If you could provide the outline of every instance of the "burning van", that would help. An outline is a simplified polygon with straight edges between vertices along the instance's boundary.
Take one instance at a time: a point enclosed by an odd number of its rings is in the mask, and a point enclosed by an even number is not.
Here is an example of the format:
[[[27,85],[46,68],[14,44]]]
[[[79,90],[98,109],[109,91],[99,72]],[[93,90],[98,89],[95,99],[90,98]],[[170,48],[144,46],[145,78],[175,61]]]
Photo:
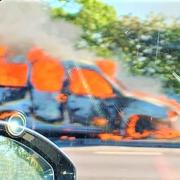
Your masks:
[[[86,135],[102,137],[103,134],[118,134],[119,137],[123,137],[135,139],[151,137],[162,138],[175,138],[180,136],[177,126],[180,113],[180,104],[176,101],[163,96],[161,97],[152,95],[142,92],[132,91],[128,89],[119,81],[114,77],[115,65],[111,62],[101,60],[91,64],[83,63],[71,60],[58,60],[50,56],[40,49],[32,49],[25,58],[24,62],[9,61],[6,49],[1,48],[0,53],[0,120],[8,120],[15,112],[23,112],[26,116],[28,127],[48,136],[73,135]]]

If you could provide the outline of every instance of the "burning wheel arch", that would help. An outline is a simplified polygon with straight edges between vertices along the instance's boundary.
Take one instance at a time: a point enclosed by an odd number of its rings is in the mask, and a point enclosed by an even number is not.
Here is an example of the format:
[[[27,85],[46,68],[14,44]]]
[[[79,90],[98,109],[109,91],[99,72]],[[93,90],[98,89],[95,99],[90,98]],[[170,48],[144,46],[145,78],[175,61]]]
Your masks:
[[[157,121],[158,120],[154,118],[146,115],[133,114],[135,115],[130,116],[127,123],[126,128],[126,136],[128,137],[132,137],[134,139],[139,139],[146,138],[150,137],[153,131],[154,129],[155,131],[155,121]]]

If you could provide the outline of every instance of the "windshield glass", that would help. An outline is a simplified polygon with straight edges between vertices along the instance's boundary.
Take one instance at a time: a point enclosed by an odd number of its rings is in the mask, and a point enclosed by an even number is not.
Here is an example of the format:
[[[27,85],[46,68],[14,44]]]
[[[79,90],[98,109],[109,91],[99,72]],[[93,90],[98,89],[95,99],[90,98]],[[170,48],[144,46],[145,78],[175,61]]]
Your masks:
[[[82,145],[86,144],[104,144],[114,145],[122,142],[134,142],[141,140],[148,142],[179,142],[180,138],[180,76],[179,72],[180,66],[179,60],[180,34],[179,14],[176,10],[176,3],[172,3],[168,12],[165,7],[169,7],[167,2],[161,7],[161,1],[149,3],[138,1],[138,3],[103,0],[85,1],[75,0],[71,1],[48,1],[36,2],[30,1],[22,2],[18,1],[8,2],[0,1],[0,121],[7,121],[17,112],[23,113],[27,119],[27,127],[40,133],[58,143],[69,143],[72,147],[78,143]],[[141,6],[143,11],[136,10]],[[134,4],[133,8],[128,4]],[[18,20],[15,24],[14,19]]]
[[[30,179],[37,180],[53,180],[54,178],[54,173],[52,168],[49,163],[45,161],[42,157],[29,148],[9,138],[0,135],[0,176],[2,180],[7,180],[7,179],[11,180],[15,179],[19,180],[23,179],[30,180]]]

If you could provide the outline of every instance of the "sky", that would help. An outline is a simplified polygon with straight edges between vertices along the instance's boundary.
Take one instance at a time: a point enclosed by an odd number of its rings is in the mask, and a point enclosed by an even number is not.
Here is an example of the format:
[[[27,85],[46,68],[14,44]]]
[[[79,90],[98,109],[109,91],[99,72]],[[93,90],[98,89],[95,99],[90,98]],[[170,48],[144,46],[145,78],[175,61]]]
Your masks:
[[[151,13],[159,14],[163,14],[167,16],[180,18],[180,0],[101,0],[101,1],[114,7],[116,10],[119,16],[124,15],[131,14],[137,16],[141,18],[145,18],[147,16]],[[50,4],[54,6],[58,6],[59,4],[58,0],[47,0]],[[72,6],[69,5],[71,10],[74,11],[76,7],[74,5]]]
[[[143,18],[150,14],[152,12],[156,13],[157,14],[163,14],[167,16],[180,17],[180,0],[101,0],[104,2],[114,7],[118,13],[118,15],[123,15],[130,14]]]

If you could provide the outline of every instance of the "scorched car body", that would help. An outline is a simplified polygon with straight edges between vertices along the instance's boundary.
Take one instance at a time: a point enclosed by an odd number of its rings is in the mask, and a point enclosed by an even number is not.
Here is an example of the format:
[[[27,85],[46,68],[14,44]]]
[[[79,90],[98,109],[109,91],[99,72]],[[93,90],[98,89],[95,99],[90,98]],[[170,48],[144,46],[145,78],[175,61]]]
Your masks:
[[[137,115],[142,121],[135,125],[135,131],[141,134],[146,130],[152,130],[154,127],[153,121],[156,122],[161,121],[168,122],[168,112],[173,112],[177,117],[180,112],[180,105],[173,100],[165,98],[157,98],[141,92],[130,92],[119,82],[113,79],[106,74],[100,66],[93,64],[87,64],[76,61],[64,60],[66,61],[59,61],[50,57],[49,55],[38,49],[33,49],[29,54],[25,63],[8,62],[8,58],[5,54],[0,56],[0,116],[6,120],[13,111],[20,111],[26,114],[28,127],[48,136],[58,136],[62,134],[94,134],[106,132],[111,132],[119,130],[121,134],[126,135],[127,131],[125,131],[127,125],[131,118]],[[143,120],[147,118],[147,122]]]

